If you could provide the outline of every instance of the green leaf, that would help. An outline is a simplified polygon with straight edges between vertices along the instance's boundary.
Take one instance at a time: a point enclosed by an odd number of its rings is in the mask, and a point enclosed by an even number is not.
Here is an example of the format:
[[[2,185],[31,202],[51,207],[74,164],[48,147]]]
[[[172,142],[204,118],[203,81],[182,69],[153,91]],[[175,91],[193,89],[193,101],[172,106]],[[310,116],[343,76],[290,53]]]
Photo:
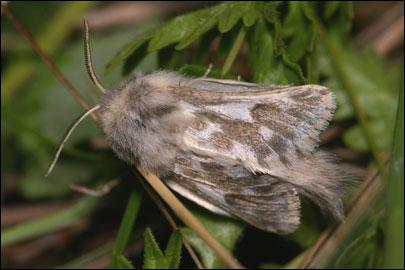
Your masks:
[[[189,13],[185,15],[179,16],[173,19],[159,28],[155,30],[153,37],[149,43],[148,51],[155,51],[172,44],[179,43],[175,48],[178,50],[184,49],[201,36],[215,26],[218,22],[219,16],[226,8],[227,4],[223,4]]]
[[[283,37],[289,39],[288,44],[286,48],[286,52],[290,55],[293,61],[297,61],[301,59],[305,55],[306,51],[305,49],[308,45],[310,36],[308,32],[309,29],[306,21],[301,7],[302,3],[292,1],[288,3],[288,12],[286,17],[283,23]]]
[[[113,255],[113,258],[115,261],[114,269],[135,269],[135,267],[133,265],[125,256],[121,255]]]
[[[165,253],[160,249],[150,228],[145,229],[144,255],[144,261],[143,268],[148,269],[176,269],[179,267],[180,261],[182,244],[181,235],[179,231],[174,232],[169,239]]]
[[[248,24],[252,25],[252,21],[254,22],[256,11],[253,7],[253,3],[249,2],[231,2],[227,4],[226,9],[222,13],[220,19],[219,17],[218,29],[222,34],[229,31],[237,24],[238,20],[245,16],[249,16],[244,20],[247,20]],[[256,17],[257,19],[257,14]]]
[[[155,32],[154,30],[151,30],[137,37],[132,41],[122,48],[110,61],[107,65],[106,68],[106,73],[108,73],[132,55],[144,44],[150,39],[151,39]]]
[[[190,35],[195,29],[195,25],[201,20],[205,21],[206,17],[210,12],[210,8],[200,10],[176,17],[155,30],[153,37],[149,43],[148,51],[156,51],[167,46],[177,43],[182,40],[186,37]]]
[[[289,83],[284,73],[284,67],[275,57],[273,51],[273,39],[267,30],[264,20],[259,20],[255,26],[253,32],[250,36],[249,41],[249,62],[250,68],[252,72],[254,82],[268,84],[287,84]]]
[[[123,254],[133,228],[133,225],[136,219],[139,210],[141,199],[141,193],[137,192],[138,191],[133,191],[130,196],[128,200],[127,206],[119,228],[118,233],[113,250],[111,260],[109,266],[110,269],[114,268],[118,268],[120,263],[118,260]]]
[[[390,168],[389,179],[387,189],[387,217],[386,232],[385,249],[384,268],[404,268],[404,84],[402,80],[402,86],[399,90],[398,102],[394,136],[392,151],[392,156],[390,164]]]
[[[144,259],[143,268],[148,269],[155,269],[164,268],[166,265],[166,263],[164,255],[162,251],[159,247],[156,241],[150,228],[147,228],[144,233],[145,237],[144,244]]]
[[[244,225],[240,222],[233,219],[213,214],[205,210],[194,207],[192,209],[193,214],[199,219],[201,223],[214,238],[228,250],[232,251],[234,248],[238,239],[243,231]],[[208,245],[189,228],[182,228],[181,230],[182,234],[199,254],[206,269],[207,268],[224,268],[225,266],[216,254],[210,249]]]
[[[222,15],[225,10],[227,10],[229,3],[225,3],[208,9],[206,13],[200,14],[200,16],[194,19],[193,25],[190,25],[188,31],[176,46],[175,48],[178,50],[181,50],[187,47],[192,43],[198,39],[201,35],[205,33],[211,29],[217,24],[219,19]],[[201,10],[204,11],[206,10]]]
[[[263,4],[261,8],[263,16],[266,20],[272,24],[273,28],[272,34],[273,36],[274,48],[273,46],[275,55],[280,55],[282,52],[284,45],[282,38],[282,27],[280,19],[280,15],[277,9],[281,2],[276,1],[274,2],[267,2]]]
[[[243,22],[246,27],[249,27],[255,24],[257,20],[261,14],[257,4],[256,2],[246,2],[245,5],[249,5],[248,6],[243,16]]]
[[[176,230],[171,236],[167,245],[167,247],[165,251],[165,256],[168,262],[167,268],[172,269],[178,269],[180,264],[182,245],[182,241],[181,234],[179,230]]]

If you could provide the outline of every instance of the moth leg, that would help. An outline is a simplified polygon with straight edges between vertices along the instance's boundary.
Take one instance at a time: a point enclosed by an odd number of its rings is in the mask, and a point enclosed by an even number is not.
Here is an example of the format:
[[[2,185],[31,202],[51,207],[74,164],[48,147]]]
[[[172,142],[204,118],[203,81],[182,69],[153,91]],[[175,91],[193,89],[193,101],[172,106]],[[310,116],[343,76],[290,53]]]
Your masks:
[[[81,185],[71,184],[70,187],[73,190],[90,196],[97,197],[101,197],[109,193],[114,187],[118,185],[119,181],[118,179],[112,179],[106,183],[98,189],[94,189],[86,187]]]
[[[208,76],[212,69],[213,65],[214,64],[210,63],[206,71],[202,77],[200,78],[194,79],[189,81],[184,85],[186,86],[190,86],[194,83],[198,82],[199,81],[203,81],[204,79],[208,79]],[[180,88],[181,84],[179,81],[179,86]]]
[[[203,78],[207,78],[207,77],[211,71],[213,66],[213,65],[214,64],[210,63],[206,71],[202,77]]]

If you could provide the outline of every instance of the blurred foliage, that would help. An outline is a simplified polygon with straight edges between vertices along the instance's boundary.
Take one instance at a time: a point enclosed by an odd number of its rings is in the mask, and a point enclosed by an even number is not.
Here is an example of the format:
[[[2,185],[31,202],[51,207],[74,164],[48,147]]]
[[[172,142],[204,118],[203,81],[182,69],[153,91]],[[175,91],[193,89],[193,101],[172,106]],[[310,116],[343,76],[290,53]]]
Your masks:
[[[324,43],[319,37],[323,27],[329,42],[335,46],[341,64],[355,89],[355,94],[368,121],[381,153],[389,152],[392,142],[398,94],[401,89],[403,66],[399,64],[389,64],[368,46],[360,51],[351,46],[352,3],[348,2],[225,2],[188,13],[159,24],[152,22],[91,34],[94,67],[102,74],[101,67],[107,66],[102,80],[107,87],[116,85],[135,69],[146,71],[169,68],[191,76],[202,76],[209,62],[209,48],[216,48],[217,61],[232,66],[233,56],[245,44],[247,48],[246,59],[250,74],[245,79],[258,83],[275,84],[297,84],[314,83],[326,85],[336,93],[338,105],[334,121],[351,124],[343,133],[343,142],[348,147],[369,154],[370,149],[361,127],[356,120],[356,115]],[[107,150],[94,150],[94,146],[101,137],[98,127],[88,120],[82,123],[67,144],[53,173],[45,182],[43,177],[56,146],[69,125],[82,110],[48,69],[38,59],[16,33],[6,18],[2,16],[2,38],[5,34],[13,43],[2,56],[1,103],[1,159],[2,181],[6,181],[3,172],[18,174],[18,195],[28,202],[50,199],[60,199],[73,195],[68,184],[77,183],[93,186],[123,175],[124,165]],[[87,75],[84,65],[81,35],[73,35],[73,25],[89,10],[97,6],[98,2],[38,3],[12,3],[10,9],[35,37],[65,75],[88,101],[96,103],[99,97]],[[331,267],[382,267],[384,250],[381,238],[385,236],[383,217],[376,209],[383,209],[384,200],[379,200],[375,209],[347,241],[340,257],[331,259]],[[243,231],[243,226],[237,221],[215,215],[194,207],[195,213],[210,233],[229,250],[233,250]],[[144,267],[164,266],[179,267],[181,246],[179,232],[172,234],[165,252],[160,249],[150,230],[146,229]],[[299,244],[303,251],[312,245],[325,225],[318,209],[304,203],[302,223],[298,231],[285,238]],[[182,228],[181,232],[199,254],[206,268],[224,267],[216,256],[190,229]],[[113,257],[115,267],[132,268],[132,264],[122,253],[129,237],[131,218],[125,214],[121,224],[127,228],[117,239],[120,247]],[[18,232],[18,226],[2,230],[2,246],[4,233],[19,241],[31,238]],[[224,74],[215,67],[209,77],[236,79],[237,75],[232,69]],[[45,225],[38,235],[52,232],[56,228]],[[68,224],[71,217],[67,216],[55,222]],[[391,205],[397,205],[404,198],[401,194]],[[403,137],[403,132],[395,138],[396,146]],[[262,266],[267,268],[278,264],[270,262]],[[246,31],[246,35],[240,38],[241,31]]]

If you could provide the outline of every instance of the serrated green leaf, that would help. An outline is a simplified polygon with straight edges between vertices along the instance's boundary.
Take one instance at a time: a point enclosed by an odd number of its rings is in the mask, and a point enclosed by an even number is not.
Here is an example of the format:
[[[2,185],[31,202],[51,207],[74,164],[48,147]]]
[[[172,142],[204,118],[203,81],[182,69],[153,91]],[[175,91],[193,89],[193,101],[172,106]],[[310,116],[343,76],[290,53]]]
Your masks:
[[[287,84],[289,83],[284,73],[284,67],[277,60],[274,55],[273,48],[273,39],[267,30],[267,29],[263,20],[259,20],[255,26],[253,32],[248,40],[250,53],[249,54],[249,64],[252,71],[253,79],[254,82],[268,84]]]
[[[290,59],[289,54],[288,56],[287,52],[283,51],[282,55],[282,59],[285,65],[297,75],[298,79],[296,79],[290,78],[289,82],[296,82],[294,83],[300,82],[305,84],[306,82],[307,84],[307,78],[305,77],[301,68],[300,65]]]
[[[222,33],[225,33],[229,31],[237,24],[238,20],[242,18],[246,13],[248,13],[251,8],[252,3],[248,2],[229,2],[219,18],[218,26],[218,30]]]
[[[178,50],[181,50],[187,47],[192,43],[197,40],[200,36],[208,31],[213,28],[217,24],[219,19],[222,15],[222,13],[226,10],[229,3],[225,3],[208,9],[206,13],[202,14],[197,18],[193,22],[193,23],[187,32],[182,38],[175,48]]]
[[[154,36],[154,30],[151,30],[137,37],[132,41],[122,48],[109,62],[106,67],[106,73],[108,73],[123,62],[129,57],[136,52],[137,49],[139,48],[150,39]]]
[[[301,60],[304,56],[312,52],[314,47],[318,32],[318,29],[314,21],[309,19],[305,14],[303,4],[299,2],[289,2],[287,15],[283,23],[282,29],[283,31],[283,38],[287,39],[285,48],[285,52],[290,56],[292,62],[297,62]]]
[[[207,8],[186,14],[175,18],[156,30],[153,37],[149,43],[148,51],[155,51],[172,44],[178,43],[175,48],[178,50],[182,50],[199,38],[205,33],[211,29],[217,24],[221,14],[225,11],[230,3],[225,3],[216,6]]]
[[[167,247],[165,251],[165,256],[168,261],[168,263],[167,268],[172,269],[178,269],[179,267],[181,256],[182,244],[182,240],[180,231],[176,230],[171,236],[168,242]]]
[[[310,35],[309,33],[310,39],[309,46],[307,50],[310,52],[313,52],[317,39],[318,35],[319,29],[318,21],[315,16],[315,7],[306,2],[301,7],[303,13],[307,19],[310,23],[309,30],[310,28]]]
[[[128,57],[125,60],[124,65],[122,71],[122,75],[125,76],[129,74],[143,59],[147,54],[147,43],[143,43],[140,47],[137,47],[133,53]]]
[[[150,228],[147,228],[144,233],[145,237],[144,244],[144,259],[143,268],[148,269],[154,269],[165,268],[166,264],[166,261],[164,255],[162,251],[159,247],[156,241]]]
[[[116,262],[114,268],[115,269],[135,269],[135,268],[131,262],[124,256],[120,254],[121,255],[113,255]]]
[[[265,19],[272,24],[273,29],[272,33],[273,39],[273,43],[274,54],[277,56],[281,54],[283,49],[284,45],[282,38],[282,27],[280,19],[279,13],[277,9],[281,2],[277,1],[273,2],[267,2],[263,4],[262,9],[262,13]]]
[[[190,35],[195,29],[196,24],[201,20],[205,20],[210,13],[211,8],[206,8],[200,10],[189,13],[184,15],[178,16],[168,22],[164,24],[155,30],[153,37],[149,43],[148,50],[149,52],[158,50],[167,46],[177,43],[182,40],[186,37]]]
[[[259,10],[258,11],[258,6],[256,2],[250,2],[245,4],[249,6],[243,16],[243,22],[246,27],[249,27],[255,24],[257,20],[261,14]]]
[[[192,209],[193,214],[199,219],[201,223],[214,238],[227,249],[231,252],[234,248],[237,240],[240,236],[243,230],[243,224],[236,220],[216,215],[202,209],[193,207]],[[183,236],[187,238],[188,242],[190,243],[200,256],[205,267],[210,269],[213,268],[224,268],[225,266],[222,262],[203,240],[199,237],[189,228],[182,228],[181,231]]]
[[[144,256],[144,261],[143,268],[148,269],[174,269],[179,267],[180,261],[182,244],[181,235],[179,231],[174,232],[171,236],[168,243],[165,253],[160,249],[150,228],[145,229]]]

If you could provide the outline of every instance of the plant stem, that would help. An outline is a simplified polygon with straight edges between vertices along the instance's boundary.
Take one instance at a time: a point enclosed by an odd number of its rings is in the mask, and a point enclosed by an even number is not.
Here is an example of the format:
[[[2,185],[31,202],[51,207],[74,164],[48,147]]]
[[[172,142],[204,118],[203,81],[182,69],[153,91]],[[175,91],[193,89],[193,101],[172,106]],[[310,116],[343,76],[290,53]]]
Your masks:
[[[224,77],[229,71],[241,47],[243,43],[246,33],[246,26],[242,25],[235,40],[222,68],[221,75],[221,77]]]

